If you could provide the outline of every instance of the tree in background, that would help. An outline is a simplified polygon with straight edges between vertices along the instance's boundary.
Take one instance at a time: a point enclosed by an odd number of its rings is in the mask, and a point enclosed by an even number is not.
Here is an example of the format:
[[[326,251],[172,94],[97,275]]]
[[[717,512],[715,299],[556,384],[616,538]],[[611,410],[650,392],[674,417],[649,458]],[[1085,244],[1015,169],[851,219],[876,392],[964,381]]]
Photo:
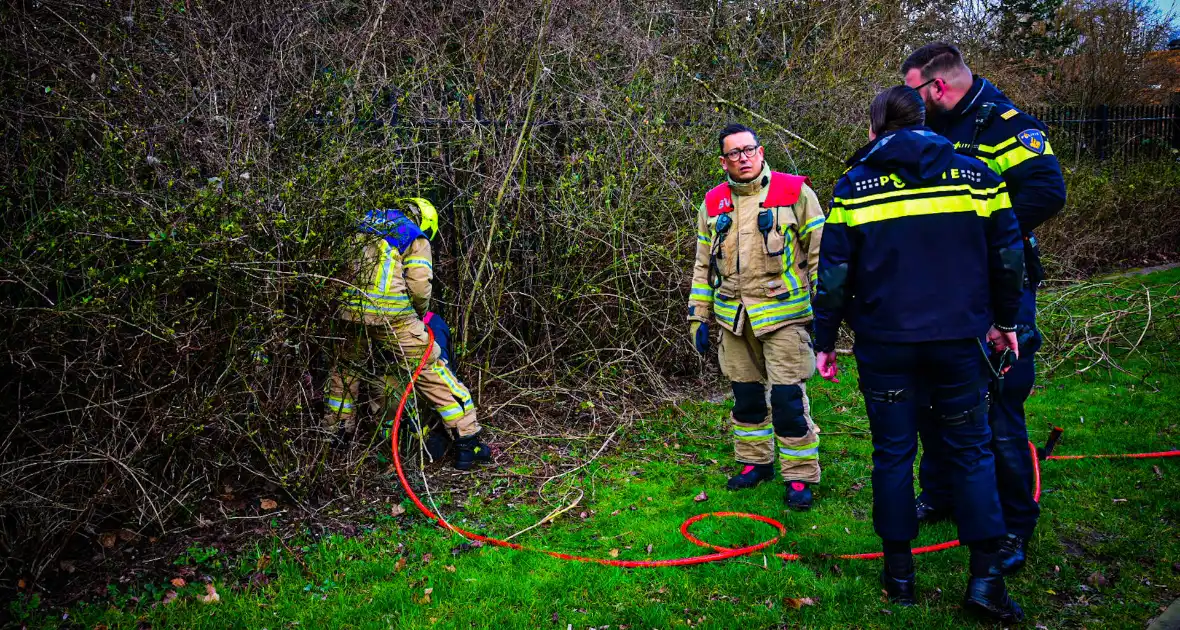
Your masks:
[[[1147,53],[1165,47],[1173,27],[1172,16],[1162,14],[1149,3],[1142,0],[1075,0],[1064,4],[1059,13],[1060,29],[1071,37],[1058,58],[1053,60],[1052,80],[1045,83],[1047,101],[1085,106],[1101,104],[1128,104],[1142,101],[1149,68]]]
[[[1008,58],[1044,58],[1058,55],[1075,35],[1069,22],[1062,19],[1065,0],[1005,0],[993,4],[1000,15],[994,37],[997,49]]]
[[[1150,98],[1143,86],[1158,83],[1158,60],[1148,59],[1148,52],[1164,49],[1176,27],[1173,15],[1162,13],[1146,0],[968,0],[956,3],[938,29],[967,53],[972,69],[991,79],[1017,102],[1027,106],[1042,104],[1061,104],[1083,106],[1145,103]]]

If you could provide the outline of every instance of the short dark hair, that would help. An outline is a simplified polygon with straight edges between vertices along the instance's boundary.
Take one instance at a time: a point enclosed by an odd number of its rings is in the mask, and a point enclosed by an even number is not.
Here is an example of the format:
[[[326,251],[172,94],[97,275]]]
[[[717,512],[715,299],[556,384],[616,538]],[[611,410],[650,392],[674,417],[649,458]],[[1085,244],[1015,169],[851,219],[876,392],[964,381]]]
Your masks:
[[[954,45],[944,42],[934,42],[921,47],[908,56],[902,65],[901,72],[903,76],[916,67],[920,69],[923,78],[930,79],[940,72],[966,67],[961,53]]]
[[[719,151],[724,153],[724,139],[729,136],[740,133],[750,133],[753,137],[756,144],[760,144],[758,134],[752,129],[744,125],[737,123],[731,123],[722,129],[719,133],[718,137]]]
[[[870,106],[870,123],[874,132],[878,135],[907,127],[923,125],[925,121],[925,106],[923,100],[916,90],[904,85],[897,85],[882,92],[875,97]]]

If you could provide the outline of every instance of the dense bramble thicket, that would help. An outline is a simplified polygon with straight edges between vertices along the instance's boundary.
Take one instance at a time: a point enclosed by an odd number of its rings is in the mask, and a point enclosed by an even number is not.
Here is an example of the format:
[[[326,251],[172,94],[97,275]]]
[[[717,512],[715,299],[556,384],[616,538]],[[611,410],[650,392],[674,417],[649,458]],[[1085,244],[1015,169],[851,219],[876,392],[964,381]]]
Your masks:
[[[719,104],[709,92],[784,124],[835,155],[847,155],[864,140],[866,103],[877,90],[897,82],[896,67],[909,49],[934,37],[971,33],[976,66],[1019,99],[1035,100],[1040,87],[988,45],[988,14],[928,1],[883,2],[796,0],[758,4],[690,1],[552,0],[536,5],[481,0],[300,2],[144,0],[97,3],[10,2],[0,16],[3,125],[0,238],[3,350],[12,367],[0,390],[9,421],[0,440],[0,553],[8,570],[40,575],[66,546],[92,544],[96,534],[122,527],[155,534],[204,518],[200,500],[227,487],[265,483],[303,506],[364,484],[376,427],[349,449],[331,450],[318,423],[325,349],[332,341],[333,276],[350,253],[344,243],[359,212],[411,195],[429,196],[441,210],[444,228],[436,250],[438,308],[455,327],[460,372],[501,426],[532,426],[548,419],[577,434],[611,421],[609,407],[667,399],[672,377],[699,374],[702,364],[683,339],[683,304],[691,251],[694,201],[718,177],[713,134],[727,119],[750,121],[746,113]],[[1136,166],[1116,176],[1107,168],[1072,164],[1070,214],[1043,235],[1054,269],[1069,274],[1176,250],[1176,166]],[[843,168],[762,125],[771,165],[810,175],[823,196]]]

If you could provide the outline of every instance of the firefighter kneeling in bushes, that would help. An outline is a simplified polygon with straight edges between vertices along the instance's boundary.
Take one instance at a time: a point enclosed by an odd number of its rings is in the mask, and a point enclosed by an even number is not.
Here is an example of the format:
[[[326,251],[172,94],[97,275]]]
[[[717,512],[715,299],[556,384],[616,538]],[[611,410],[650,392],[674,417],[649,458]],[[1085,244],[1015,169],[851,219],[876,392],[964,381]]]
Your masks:
[[[491,461],[491,450],[480,438],[481,429],[471,395],[451,370],[438,342],[431,343],[423,319],[428,316],[433,274],[430,241],[437,233],[438,220],[435,208],[426,199],[414,198],[419,220],[398,209],[369,211],[360,223],[357,236],[362,253],[350,274],[351,283],[344,291],[344,302],[337,314],[341,319],[364,327],[362,331],[346,339],[341,358],[329,379],[325,423],[332,430],[340,423],[347,434],[355,430],[355,405],[361,376],[348,366],[367,353],[369,342],[412,372],[426,354],[430,357],[415,385],[416,390],[432,404],[447,427],[458,434],[456,468],[467,471],[474,463]]]

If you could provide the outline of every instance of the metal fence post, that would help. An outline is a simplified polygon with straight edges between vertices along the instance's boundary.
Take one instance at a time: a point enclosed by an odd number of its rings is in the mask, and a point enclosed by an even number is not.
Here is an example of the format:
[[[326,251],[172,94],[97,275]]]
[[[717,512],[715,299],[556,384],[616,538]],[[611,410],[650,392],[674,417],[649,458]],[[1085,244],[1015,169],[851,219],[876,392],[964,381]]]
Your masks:
[[[1171,148],[1175,151],[1180,151],[1180,92],[1172,94],[1172,102],[1170,107],[1171,111],[1171,125],[1172,129]]]
[[[1098,126],[1097,133],[1098,157],[1099,161],[1105,161],[1107,157],[1107,147],[1109,127],[1109,109],[1107,105],[1100,105],[1098,109]]]

